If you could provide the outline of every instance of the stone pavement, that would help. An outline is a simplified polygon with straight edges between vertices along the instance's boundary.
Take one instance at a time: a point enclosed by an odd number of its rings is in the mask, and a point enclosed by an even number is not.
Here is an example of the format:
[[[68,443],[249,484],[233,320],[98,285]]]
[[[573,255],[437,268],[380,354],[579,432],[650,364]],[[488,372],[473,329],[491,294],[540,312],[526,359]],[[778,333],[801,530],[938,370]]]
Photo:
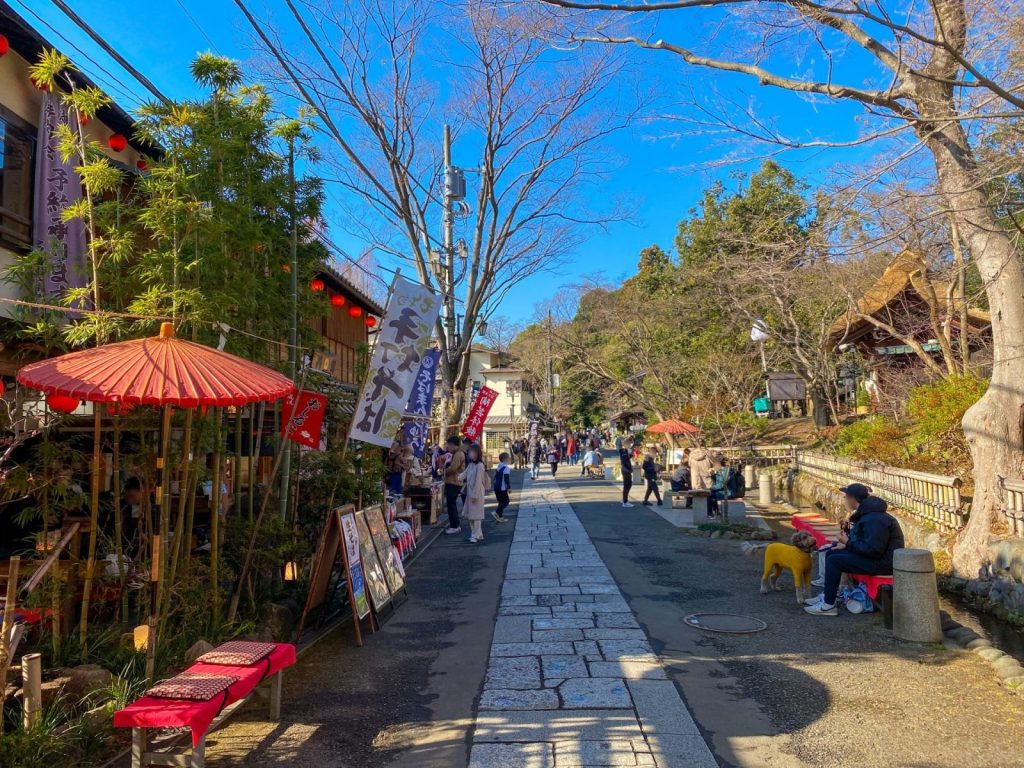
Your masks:
[[[573,510],[552,477],[526,482],[520,500],[516,529],[508,561],[486,677],[474,731],[469,768],[587,768],[591,766],[656,766],[660,768],[714,768],[717,764],[679,694]]]

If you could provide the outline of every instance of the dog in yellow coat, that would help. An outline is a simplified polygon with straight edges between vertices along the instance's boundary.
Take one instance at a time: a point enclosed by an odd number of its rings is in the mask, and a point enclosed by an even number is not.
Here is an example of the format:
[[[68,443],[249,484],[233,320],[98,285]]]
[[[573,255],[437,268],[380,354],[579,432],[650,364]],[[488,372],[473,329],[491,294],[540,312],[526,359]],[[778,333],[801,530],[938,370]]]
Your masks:
[[[793,534],[790,544],[775,542],[766,547],[764,557],[764,567],[760,590],[761,594],[768,594],[770,590],[781,591],[778,580],[784,570],[789,570],[793,576],[798,604],[803,605],[805,597],[809,596],[812,567],[811,553],[817,549],[817,543],[809,532],[801,531]],[[803,594],[806,587],[808,594]]]

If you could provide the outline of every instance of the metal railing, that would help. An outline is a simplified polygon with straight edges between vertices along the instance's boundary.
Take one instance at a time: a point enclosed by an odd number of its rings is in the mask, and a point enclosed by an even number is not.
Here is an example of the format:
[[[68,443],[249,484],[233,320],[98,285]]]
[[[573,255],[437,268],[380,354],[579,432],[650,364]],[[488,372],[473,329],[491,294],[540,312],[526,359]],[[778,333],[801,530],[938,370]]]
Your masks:
[[[711,448],[712,453],[720,452],[730,459],[753,461],[760,466],[791,464],[798,471],[836,488],[855,482],[869,486],[875,494],[906,513],[926,521],[945,531],[955,531],[966,523],[967,508],[960,492],[961,478],[921,472],[877,463],[864,462],[781,445]],[[1024,481],[1005,480],[1005,512],[1016,535],[1024,534]]]
[[[796,469],[836,487],[856,482],[869,486],[876,495],[909,514],[925,520],[944,530],[958,530],[966,522],[966,511],[960,491],[962,483],[960,478],[927,473],[880,464],[863,462],[806,451],[797,451]]]
[[[770,466],[788,464],[792,463],[797,451],[796,446],[780,444],[778,445],[753,445],[729,447],[714,447],[707,450],[713,456],[720,453],[730,460],[742,459],[747,462],[752,462],[759,466]]]
[[[1000,501],[1000,510],[1007,520],[1012,536],[1024,536],[1024,480],[1016,479],[1010,479],[999,477],[999,484],[1002,494]]]

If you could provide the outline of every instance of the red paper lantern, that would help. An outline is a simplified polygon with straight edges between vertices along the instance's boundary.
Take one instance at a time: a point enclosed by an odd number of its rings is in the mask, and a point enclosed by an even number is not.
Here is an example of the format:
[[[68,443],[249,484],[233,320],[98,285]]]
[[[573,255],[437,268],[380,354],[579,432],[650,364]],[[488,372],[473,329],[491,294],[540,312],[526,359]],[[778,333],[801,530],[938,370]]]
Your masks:
[[[363,311],[360,307],[356,306],[351,306],[348,311],[349,315],[354,318],[358,318],[362,315]]]
[[[9,50],[9,42],[7,37],[3,35],[0,35],[0,56],[6,55]]]
[[[375,327],[377,323],[377,319],[373,316],[368,315],[365,320],[365,324],[370,328]]]
[[[127,140],[125,136],[116,132],[108,138],[108,146],[116,152],[121,152],[127,147]]]
[[[70,396],[55,394],[49,394],[46,399],[47,404],[51,410],[63,413],[70,413],[76,410],[80,406],[80,401],[76,398]]]
[[[336,307],[340,307],[344,306],[346,302],[344,297],[340,294],[336,294],[330,297],[330,303]]]
[[[144,172],[148,170],[148,162],[144,159],[139,159],[136,164],[137,170]]]
[[[310,290],[317,293],[324,291],[326,286],[323,280],[316,278],[318,279],[313,279],[310,283]]]

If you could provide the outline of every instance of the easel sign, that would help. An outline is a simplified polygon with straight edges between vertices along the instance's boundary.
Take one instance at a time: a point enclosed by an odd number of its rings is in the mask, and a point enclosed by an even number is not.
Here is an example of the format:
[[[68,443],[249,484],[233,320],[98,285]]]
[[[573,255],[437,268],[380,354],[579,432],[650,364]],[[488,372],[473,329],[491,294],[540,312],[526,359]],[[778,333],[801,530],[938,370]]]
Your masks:
[[[366,519],[378,557],[382,565],[389,589],[393,598],[397,597],[399,592],[405,589],[404,571],[392,542],[381,506],[374,506],[365,510]]]
[[[384,568],[377,553],[364,510],[359,510],[355,514],[361,560],[370,598],[374,612],[378,617],[391,602],[393,597]]]
[[[356,622],[370,615],[370,608],[366,593],[366,586],[362,568],[360,553],[360,542],[354,513],[351,507],[345,507],[335,510],[338,526],[342,533],[341,542],[345,568],[347,575],[350,598],[354,611],[354,619]]]

